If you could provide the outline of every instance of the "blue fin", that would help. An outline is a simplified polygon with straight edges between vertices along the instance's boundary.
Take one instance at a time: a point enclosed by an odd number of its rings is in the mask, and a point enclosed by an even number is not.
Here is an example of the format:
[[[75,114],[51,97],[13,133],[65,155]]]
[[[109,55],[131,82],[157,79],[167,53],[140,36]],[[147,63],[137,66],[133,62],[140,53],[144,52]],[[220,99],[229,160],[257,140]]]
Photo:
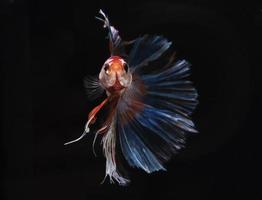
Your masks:
[[[140,168],[149,173],[160,170],[165,170],[163,164],[167,161],[182,148],[184,147],[186,138],[189,133],[196,133],[195,125],[190,118],[190,115],[197,105],[197,92],[190,81],[185,79],[190,75],[190,65],[186,60],[181,60],[174,62],[172,58],[165,66],[155,71],[150,72],[151,62],[149,62],[157,59],[161,61],[160,55],[169,47],[166,40],[161,37],[148,37],[148,43],[144,40],[135,42],[137,50],[131,51],[131,60],[134,59],[132,65],[136,67],[133,73],[134,78],[131,86],[125,92],[122,96],[118,104],[117,113],[118,133],[121,147],[124,157],[131,166]],[[142,46],[145,44],[155,44],[156,41],[158,48],[146,49],[143,50]],[[147,64],[147,72],[139,69],[145,66]]]
[[[168,42],[164,37],[160,36],[153,36],[145,35],[145,36],[137,38],[134,42],[133,46],[129,54],[128,58],[128,62],[131,68],[135,69],[141,66],[146,65],[151,61],[153,61],[157,59],[169,48],[172,43],[173,42]]]

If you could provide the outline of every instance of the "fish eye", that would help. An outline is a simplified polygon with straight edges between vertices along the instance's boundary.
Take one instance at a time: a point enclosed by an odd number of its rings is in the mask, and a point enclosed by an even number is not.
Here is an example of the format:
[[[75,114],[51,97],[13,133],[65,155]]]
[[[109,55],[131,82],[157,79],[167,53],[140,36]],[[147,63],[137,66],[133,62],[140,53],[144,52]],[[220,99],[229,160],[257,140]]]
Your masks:
[[[107,75],[109,75],[110,71],[109,70],[109,65],[107,64],[105,64],[104,70]]]
[[[127,63],[124,63],[124,66],[123,66],[126,73],[128,72],[128,68],[129,68]]]

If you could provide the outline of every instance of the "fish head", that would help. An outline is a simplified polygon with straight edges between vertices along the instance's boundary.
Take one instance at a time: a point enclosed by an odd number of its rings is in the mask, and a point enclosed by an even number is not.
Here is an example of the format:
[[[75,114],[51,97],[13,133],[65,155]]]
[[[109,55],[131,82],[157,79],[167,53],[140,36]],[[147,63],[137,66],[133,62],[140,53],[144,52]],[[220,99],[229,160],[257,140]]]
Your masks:
[[[99,80],[101,84],[105,89],[107,92],[111,93],[120,92],[124,91],[127,87],[129,87],[132,81],[132,76],[129,69],[128,63],[122,58],[118,56],[112,56],[106,60],[101,69],[99,76]]]

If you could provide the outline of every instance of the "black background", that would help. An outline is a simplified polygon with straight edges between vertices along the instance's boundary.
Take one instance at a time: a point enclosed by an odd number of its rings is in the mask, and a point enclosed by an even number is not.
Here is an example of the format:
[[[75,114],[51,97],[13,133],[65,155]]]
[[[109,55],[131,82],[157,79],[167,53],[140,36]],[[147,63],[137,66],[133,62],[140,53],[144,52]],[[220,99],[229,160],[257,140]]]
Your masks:
[[[261,65],[262,5],[250,1],[238,2],[198,0],[168,1],[129,1],[125,2],[107,1],[26,1],[6,0],[0,2],[1,8],[1,56],[2,122],[1,147],[1,199],[65,199],[103,199],[107,198],[126,199],[145,199],[153,197],[179,199],[223,199],[232,198],[261,199],[261,165],[259,164],[261,139],[261,90],[258,85]],[[188,138],[187,148],[166,165],[168,171],[149,175],[139,170],[129,169],[132,184],[128,187],[100,183],[104,176],[105,162],[98,145],[98,158],[92,154],[91,146],[92,136],[87,137],[79,143],[66,147],[62,144],[81,135],[89,111],[97,102],[88,102],[83,86],[83,78],[87,75],[96,75],[109,55],[108,46],[101,23],[93,18],[101,7],[109,16],[112,24],[119,29],[122,38],[129,40],[146,33],[163,35],[173,41],[178,58],[186,59],[192,63],[192,79],[200,94],[199,99],[200,103],[193,117],[200,134]]]

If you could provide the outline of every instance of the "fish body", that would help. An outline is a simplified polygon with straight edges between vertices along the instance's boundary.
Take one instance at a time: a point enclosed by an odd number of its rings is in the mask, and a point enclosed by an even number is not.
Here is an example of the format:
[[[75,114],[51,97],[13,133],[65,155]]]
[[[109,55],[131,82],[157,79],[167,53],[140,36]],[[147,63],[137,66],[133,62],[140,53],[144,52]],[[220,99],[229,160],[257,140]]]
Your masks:
[[[168,51],[172,43],[162,36],[153,36],[147,35],[137,38],[130,42],[123,41],[120,36],[118,30],[111,26],[107,16],[100,10],[101,18],[96,17],[103,22],[104,28],[108,29],[110,57],[104,63],[101,68],[99,75],[96,77],[86,79],[85,84],[90,99],[96,99],[101,102],[89,113],[84,132],[79,138],[64,144],[66,145],[81,140],[88,132],[95,132],[93,147],[94,147],[97,136],[101,136],[103,151],[106,161],[105,178],[109,177],[111,183],[116,182],[122,185],[126,185],[131,181],[122,175],[119,168],[120,159],[118,155],[122,154],[127,163],[132,167],[140,168],[146,172],[150,173],[161,170],[165,170],[164,163],[166,162],[184,146],[186,138],[188,134],[197,132],[190,116],[198,103],[197,98],[198,94],[191,81],[187,80],[190,73],[190,64],[185,60],[175,60],[175,54],[169,54]],[[96,130],[92,128],[101,114],[102,111],[103,118],[102,122]],[[106,93],[106,98],[101,100],[102,93]],[[127,51],[127,46],[131,47],[131,51]],[[106,114],[103,110],[107,110]]]

